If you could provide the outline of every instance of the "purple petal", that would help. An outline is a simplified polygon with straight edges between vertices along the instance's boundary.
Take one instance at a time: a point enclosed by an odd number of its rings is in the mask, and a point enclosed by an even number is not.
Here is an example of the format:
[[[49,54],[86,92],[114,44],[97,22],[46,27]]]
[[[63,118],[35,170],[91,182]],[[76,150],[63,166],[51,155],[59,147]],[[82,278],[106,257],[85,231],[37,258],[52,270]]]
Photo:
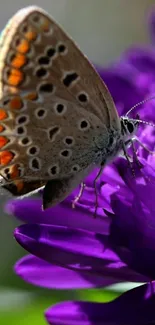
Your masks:
[[[145,281],[148,279],[129,269],[118,257],[112,250],[107,237],[103,235],[81,230],[77,230],[65,227],[59,227],[47,225],[32,225],[29,224],[18,227],[15,231],[15,237],[19,244],[31,253],[47,262],[79,272],[84,272],[97,275],[110,277],[114,279],[119,279],[119,281]]]
[[[155,50],[150,48],[135,48],[133,49],[129,49],[126,53],[126,59],[129,61],[127,62],[131,64],[139,71],[137,72],[142,73],[150,76],[151,78],[152,76],[152,82],[155,81],[154,70],[155,72]],[[150,80],[151,82],[151,79]]]
[[[150,126],[145,126],[145,128],[141,133],[139,137],[140,141],[145,144],[145,145],[149,150],[153,151],[155,146],[155,128],[154,128]],[[149,158],[154,159],[154,155],[151,155],[141,146],[138,147],[138,152],[139,156],[144,158],[147,159],[148,157],[148,164],[149,162],[150,161],[150,165],[155,166],[155,164],[151,162],[149,159]],[[153,116],[154,112],[155,105],[152,105],[153,111],[151,114],[152,114]]]
[[[127,163],[124,159],[120,159],[117,163],[117,165],[119,172],[120,172],[123,179],[126,184],[137,198],[143,202],[147,207],[147,208],[153,212],[155,211],[155,202],[154,198],[155,188],[155,169],[152,168],[146,161],[141,159],[141,162],[143,162],[143,167],[144,168],[140,169],[139,168],[135,169],[136,176],[134,179],[131,174],[131,170],[128,168]]]
[[[60,204],[52,208],[42,212],[41,205],[41,200],[35,199],[13,200],[8,202],[6,206],[6,212],[14,214],[18,218],[24,221],[31,223],[40,223],[62,225],[66,225],[69,227],[73,227],[96,231],[104,233],[108,233],[109,225],[109,220],[105,214],[103,208],[111,212],[110,201],[110,197],[113,192],[117,191],[116,187],[114,188],[105,184],[103,191],[103,184],[102,177],[97,183],[97,191],[98,203],[97,216],[98,217],[94,218],[95,205],[96,196],[94,188],[94,180],[100,169],[95,169],[85,180],[86,186],[83,193],[81,198],[76,204],[75,209],[72,209],[72,203],[75,197],[79,192],[79,188],[74,191],[69,197]],[[113,174],[111,171],[111,175]]]
[[[153,175],[151,167],[147,164],[139,171],[138,177],[133,178],[127,168],[126,163],[121,159],[118,166],[123,178],[133,193],[133,198],[132,202],[126,201],[126,199],[119,195],[119,193],[112,195],[112,206],[114,214],[112,221],[110,232],[110,236],[115,251],[128,266],[138,272],[154,280],[155,268],[155,263],[153,262],[155,259],[155,218],[154,220],[155,204],[154,196],[155,190],[155,179]]]
[[[137,80],[137,84],[136,85],[135,81],[137,77],[137,73],[133,68],[131,64],[129,68],[129,65],[121,63],[122,64],[108,69],[103,69],[98,67],[97,69],[100,74],[101,78],[103,79],[107,86],[115,102],[120,115],[124,115],[132,106],[141,101],[144,97],[144,89],[141,88],[143,87],[139,87],[139,80]],[[135,74],[136,72],[136,76],[135,78]]]
[[[117,325],[137,325],[141,324],[146,325],[155,323],[155,315],[154,311],[155,301],[154,286],[155,286],[152,282],[151,284],[144,285],[129,291],[117,298],[113,301],[109,303],[93,303],[85,302],[71,301],[60,303],[50,308],[46,311],[45,316],[49,324],[54,325],[110,325],[114,324]]]
[[[127,161],[123,158],[117,158],[114,163],[105,167],[103,174],[101,178],[102,181],[108,183],[109,189],[110,187],[112,188],[109,205],[110,205],[111,201],[111,195],[118,192],[119,192],[119,195],[121,190],[121,192],[123,197],[127,199],[129,202],[133,197],[133,195],[131,195],[131,192],[129,188],[127,187],[120,174],[117,166],[119,163],[120,159],[122,159],[126,162]],[[101,189],[102,196],[103,195],[105,195],[105,190],[104,192],[105,184]],[[110,213],[110,209],[108,210],[105,206],[104,209],[109,211]],[[116,163],[117,161],[117,165]]]
[[[93,262],[94,259],[98,260],[99,266],[104,255],[109,260],[118,261],[117,255],[113,253],[108,246],[108,240],[107,236],[101,235],[91,232],[71,228],[39,224],[40,225],[32,224],[27,224],[16,228],[15,233],[15,237],[18,242],[26,249],[31,253],[39,257],[44,259],[49,262],[57,261],[59,265],[78,263],[82,263],[82,265],[86,265]]]
[[[100,276],[97,274],[90,273],[89,270],[80,271],[78,272],[51,264],[47,262],[32,255],[29,255],[24,257],[17,262],[15,266],[15,271],[17,275],[21,277],[25,281],[31,283],[35,285],[50,289],[59,289],[63,290],[66,289],[70,290],[84,288],[102,287],[107,286],[111,284],[116,283],[116,279],[109,276],[109,278],[107,277]]]
[[[80,228],[103,233],[108,233],[109,225],[109,220],[106,216],[101,217],[97,216],[96,219],[87,207],[87,209],[78,205],[73,210],[71,207],[71,201],[66,200],[62,203],[53,208],[42,211],[41,207],[42,203],[41,199],[26,199],[22,200],[13,200],[8,202],[6,206],[6,211],[14,215],[19,219],[31,223],[40,223],[58,225],[72,227],[76,228]]]

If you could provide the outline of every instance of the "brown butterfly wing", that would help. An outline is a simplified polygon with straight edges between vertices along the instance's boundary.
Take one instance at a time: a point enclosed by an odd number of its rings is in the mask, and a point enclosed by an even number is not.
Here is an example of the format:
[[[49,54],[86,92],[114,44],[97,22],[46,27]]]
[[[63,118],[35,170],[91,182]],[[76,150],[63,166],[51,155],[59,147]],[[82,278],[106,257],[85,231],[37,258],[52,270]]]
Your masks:
[[[85,169],[93,160],[93,148],[92,143],[95,135],[98,140],[105,135],[105,145],[107,140],[106,128],[113,128],[120,131],[120,123],[117,112],[110,94],[107,88],[87,59],[80,51],[74,43],[52,19],[42,9],[35,7],[29,7],[19,11],[10,21],[4,31],[1,38],[0,73],[0,88],[1,104],[2,108],[0,112],[1,128],[0,146],[1,150],[1,165],[6,167],[3,176],[7,174],[6,169],[10,163],[11,167],[9,174],[13,178],[22,178],[22,169],[19,163],[19,155],[14,157],[14,152],[19,151],[15,129],[15,125],[17,120],[26,107],[30,118],[29,124],[26,128],[30,131],[33,130],[34,139],[37,138],[37,131],[35,123],[33,120],[34,111],[38,105],[46,106],[49,111],[50,109],[49,101],[55,103],[57,99],[61,100],[62,104],[69,103],[69,114],[73,114],[76,107],[76,114],[84,118],[89,114],[90,124],[93,120],[95,125],[99,124],[99,130],[89,135],[90,148],[88,145],[88,140],[84,141],[84,137],[79,138],[75,156],[72,161],[79,161],[78,152],[77,148],[82,148],[83,156],[91,156],[85,163],[80,164],[80,169]],[[24,194],[32,190],[45,184],[47,180],[37,180],[38,175],[34,176],[34,170],[32,176],[28,170],[28,179],[23,182],[16,181],[19,185],[18,193]],[[40,123],[40,129],[45,129],[49,121],[49,117]],[[20,149],[20,161],[25,158],[26,150],[24,147]],[[66,122],[64,116],[64,133],[72,126]],[[57,146],[60,152],[60,142],[58,137],[58,142],[55,142],[54,152],[57,154]],[[55,127],[55,120],[52,125],[53,117],[51,112],[50,115],[51,127]],[[64,174],[68,172],[68,168],[64,165]],[[41,138],[41,147],[44,148],[44,142]],[[74,137],[74,125],[71,133]],[[9,138],[9,143],[4,144]],[[69,162],[66,165],[70,169]],[[27,166],[25,159],[23,163]],[[6,131],[7,138],[4,136]]]
[[[77,46],[53,20],[40,8],[32,6],[21,10],[11,19],[3,33],[1,39],[1,54],[0,77],[1,81],[0,90],[0,95],[3,96],[4,92],[15,93],[23,91],[29,92],[36,91],[36,86],[46,82],[53,82],[57,88],[55,94],[69,101],[77,101],[77,105],[82,105],[87,110],[93,113],[101,119],[107,125],[119,129],[120,125],[117,112],[111,96],[106,86],[90,63]],[[88,99],[84,96],[80,96],[81,92],[88,95]]]

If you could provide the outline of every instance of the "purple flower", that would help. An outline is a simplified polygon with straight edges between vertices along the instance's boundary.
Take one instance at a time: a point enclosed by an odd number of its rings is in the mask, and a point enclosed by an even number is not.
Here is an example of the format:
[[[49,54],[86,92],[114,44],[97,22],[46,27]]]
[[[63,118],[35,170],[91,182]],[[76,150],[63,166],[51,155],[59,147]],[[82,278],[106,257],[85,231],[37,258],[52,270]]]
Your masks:
[[[85,325],[92,324],[96,325],[105,324],[133,325],[155,323],[154,307],[155,303],[155,220],[154,216],[155,210],[155,158],[142,148],[138,146],[138,158],[143,166],[139,167],[134,161],[135,178],[133,178],[131,171],[128,167],[127,161],[123,158],[117,158],[114,163],[106,167],[98,183],[98,202],[97,217],[93,218],[95,198],[93,181],[98,170],[93,171],[85,180],[86,188],[75,209],[71,209],[71,202],[80,189],[77,189],[61,204],[44,212],[41,209],[41,199],[32,199],[16,200],[8,203],[6,209],[20,219],[28,223],[18,227],[15,231],[15,239],[31,254],[18,261],[15,266],[16,273],[26,281],[42,287],[61,289],[70,289],[103,287],[113,283],[118,283],[124,281],[140,282],[147,283],[127,292],[112,302],[105,304],[82,302],[65,302],[52,307],[46,311],[46,317],[49,324],[81,324]],[[108,86],[111,92],[121,115],[125,113],[132,106],[152,94],[155,88],[155,51],[150,48],[135,48],[127,51],[117,64],[107,70],[98,68],[100,74]],[[139,139],[154,151],[155,130],[149,126],[142,125],[138,132]],[[142,119],[155,122],[154,107],[154,100],[135,109],[134,114],[138,111]],[[152,18],[152,25],[155,20]]]
[[[94,303],[71,301],[66,302],[58,304],[53,307],[48,309],[45,315],[48,322],[52,325],[71,325],[75,324],[90,325],[90,324],[97,325],[109,325],[113,324],[118,325],[129,324],[127,325],[149,324],[153,324],[151,320],[154,320],[154,313],[155,295],[153,294],[154,290],[154,284],[148,284],[135,289],[129,291],[125,293],[120,297],[113,301],[105,304],[101,303]]]

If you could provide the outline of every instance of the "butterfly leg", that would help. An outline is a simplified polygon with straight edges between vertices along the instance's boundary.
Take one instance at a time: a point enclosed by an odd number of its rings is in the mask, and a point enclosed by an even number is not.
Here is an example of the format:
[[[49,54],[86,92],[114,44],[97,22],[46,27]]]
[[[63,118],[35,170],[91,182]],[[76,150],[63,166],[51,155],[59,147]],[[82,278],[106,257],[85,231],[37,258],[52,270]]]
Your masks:
[[[94,180],[94,184],[95,196],[95,209],[94,216],[96,219],[98,204],[98,196],[97,185],[97,181],[102,173],[104,165],[102,166],[101,167],[97,175]]]
[[[131,144],[134,156],[135,160],[137,164],[140,168],[143,166],[139,160],[137,155],[137,151],[135,145],[134,144],[135,138],[131,139]]]
[[[134,143],[136,141],[148,152],[151,154],[155,154],[155,152],[151,151],[136,137],[135,137],[127,141],[126,142],[124,146],[123,144],[123,149],[124,155],[126,158],[128,162],[129,166],[131,169],[133,177],[135,177],[135,172],[132,166],[132,164],[129,158],[129,156],[127,152],[126,147],[130,144],[132,148],[135,160],[138,166],[141,167],[143,166],[139,160],[137,155],[137,151],[135,146]]]
[[[137,141],[140,146],[150,154],[152,155],[155,154],[155,151],[152,151],[148,148],[136,137],[132,138],[130,141],[132,146],[136,161],[139,166],[139,167],[143,167],[143,166],[139,160],[138,158],[136,149],[134,145],[134,142]],[[150,181],[150,178],[145,175],[145,177],[143,174],[143,177],[147,180],[145,181]]]
[[[153,155],[155,154],[155,151],[152,151],[146,146],[136,137],[133,138],[127,141],[127,143],[128,145],[130,141],[130,145],[131,144],[135,159],[138,165],[141,167],[143,166],[140,162],[138,158],[136,149],[134,143],[136,142],[145,150],[150,154]],[[126,142],[125,145],[126,147]]]
[[[152,151],[146,146],[136,137],[135,136],[132,140],[132,142],[135,141],[133,142],[137,141],[138,144],[145,150],[150,154],[153,155],[155,154],[155,151]]]
[[[86,185],[84,185],[86,184],[82,182],[80,185],[80,190],[78,194],[74,199],[74,201],[72,203],[72,208],[75,208],[76,203],[79,201],[83,194],[84,189]]]
[[[132,161],[131,163],[130,158],[127,152],[126,147],[128,144],[131,144],[131,140],[128,141],[124,144],[123,142],[123,147],[122,147],[124,155],[128,163],[129,167],[131,170],[133,176],[135,179],[135,171],[132,165]]]
[[[64,200],[82,181],[86,176],[88,174],[88,170],[86,169],[81,171],[75,175],[60,179],[52,179],[47,182],[44,189],[43,194],[43,210],[58,204]],[[77,199],[76,197],[76,202],[78,201],[82,194],[84,189],[84,183],[81,187],[80,193],[79,194]]]
[[[137,156],[137,154],[134,144],[134,143],[136,140],[138,144],[145,150],[150,154],[153,155],[155,154],[155,151],[152,151],[146,146],[136,137],[135,137],[132,139],[132,143],[133,151],[135,151],[136,162],[137,162],[140,167],[144,167],[143,166],[139,160]],[[150,178],[146,176],[144,176],[146,180],[146,181],[150,181]]]

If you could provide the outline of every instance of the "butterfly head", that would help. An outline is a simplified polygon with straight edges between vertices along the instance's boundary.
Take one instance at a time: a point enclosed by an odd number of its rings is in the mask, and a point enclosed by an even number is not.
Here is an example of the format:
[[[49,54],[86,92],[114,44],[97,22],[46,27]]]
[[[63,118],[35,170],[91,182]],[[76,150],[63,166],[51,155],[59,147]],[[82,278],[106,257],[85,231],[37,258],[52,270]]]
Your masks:
[[[139,120],[137,119],[131,119],[126,116],[122,116],[124,117],[121,117],[120,122],[121,120],[121,133],[123,137],[124,138],[126,139],[124,140],[128,140],[132,138],[136,132],[139,125]]]

